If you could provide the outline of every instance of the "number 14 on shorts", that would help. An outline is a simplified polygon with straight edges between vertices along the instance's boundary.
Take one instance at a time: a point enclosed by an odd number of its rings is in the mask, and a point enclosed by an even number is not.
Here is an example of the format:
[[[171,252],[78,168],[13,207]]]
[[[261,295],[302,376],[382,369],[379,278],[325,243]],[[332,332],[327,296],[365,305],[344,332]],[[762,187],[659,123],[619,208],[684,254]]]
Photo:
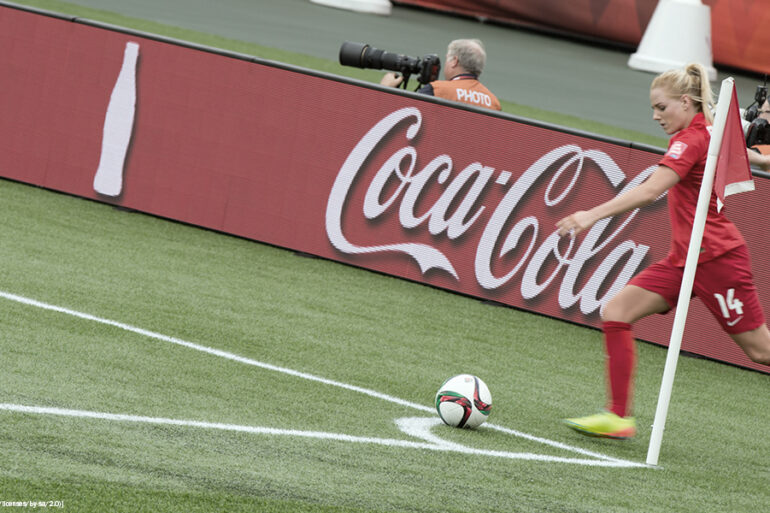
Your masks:
[[[714,296],[718,302],[724,318],[729,319],[731,316],[731,311],[739,316],[743,314],[743,304],[739,299],[735,297],[735,290],[732,288],[727,291],[726,297],[719,293],[715,293]]]

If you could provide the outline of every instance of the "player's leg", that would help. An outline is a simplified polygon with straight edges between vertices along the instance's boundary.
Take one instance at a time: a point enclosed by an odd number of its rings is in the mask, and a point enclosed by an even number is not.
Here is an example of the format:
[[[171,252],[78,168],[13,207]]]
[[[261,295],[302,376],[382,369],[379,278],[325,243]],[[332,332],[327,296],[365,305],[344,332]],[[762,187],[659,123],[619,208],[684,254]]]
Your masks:
[[[565,423],[571,428],[586,435],[619,439],[625,439],[635,436],[635,420],[630,414],[633,391],[633,384],[636,362],[636,350],[631,323],[652,314],[666,312],[671,308],[663,296],[635,285],[627,285],[607,304],[602,313],[608,385],[607,389],[608,395],[607,411],[585,417],[566,419]]]
[[[671,306],[666,298],[661,293],[648,290],[647,284],[644,284],[645,288],[634,284],[630,284],[625,287],[607,303],[602,311],[602,320],[605,322],[617,322],[621,323],[632,324],[643,318],[656,313],[663,313],[671,309]]]
[[[634,285],[628,285],[608,303],[602,313],[603,321],[603,331],[605,344],[608,385],[608,403],[606,408],[620,417],[630,416],[633,393],[633,383],[636,364],[636,347],[632,331],[632,324],[642,318],[653,314],[666,312],[671,308],[665,298],[659,294]]]
[[[636,359],[636,348],[631,328],[633,323],[642,318],[657,313],[663,313],[675,306],[681,280],[682,271],[664,260],[650,266],[637,276],[604,306],[602,313],[603,327],[606,355],[608,404],[607,411],[585,417],[566,419],[565,423],[571,428],[586,435],[621,439],[633,437],[636,431],[634,418],[630,415]]]
[[[765,324],[756,329],[737,334],[731,334],[730,336],[752,361],[758,363],[770,366],[770,331]]]

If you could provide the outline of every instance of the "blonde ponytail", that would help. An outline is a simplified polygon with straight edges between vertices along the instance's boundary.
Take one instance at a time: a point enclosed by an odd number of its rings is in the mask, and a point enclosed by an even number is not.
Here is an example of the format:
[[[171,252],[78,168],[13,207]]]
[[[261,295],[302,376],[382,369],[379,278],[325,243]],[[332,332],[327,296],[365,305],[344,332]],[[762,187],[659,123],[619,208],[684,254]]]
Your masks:
[[[707,72],[704,66],[698,63],[690,63],[683,69],[671,70],[658,75],[652,82],[651,89],[660,88],[664,89],[673,97],[679,97],[683,95],[690,97],[698,110],[703,113],[708,123],[713,123],[714,98]]]

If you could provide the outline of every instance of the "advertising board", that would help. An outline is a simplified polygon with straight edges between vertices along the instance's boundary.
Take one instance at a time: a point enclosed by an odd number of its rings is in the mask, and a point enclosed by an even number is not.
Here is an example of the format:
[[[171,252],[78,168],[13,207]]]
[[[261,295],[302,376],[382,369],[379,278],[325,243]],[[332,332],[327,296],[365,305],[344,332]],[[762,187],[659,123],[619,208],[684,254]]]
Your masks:
[[[665,198],[620,218],[603,221],[575,240],[556,236],[554,223],[566,214],[595,205],[642,181],[654,168],[660,153],[619,141],[604,140],[469,107],[255,60],[10,8],[0,9],[0,75],[0,176],[315,255],[591,327],[600,326],[599,308],[638,271],[667,254],[669,234]],[[761,179],[756,190],[728,203],[728,209],[751,246],[760,294],[770,289],[770,275],[761,264],[770,251],[766,227],[753,217],[770,200],[770,191]],[[756,369],[697,301],[691,309],[683,346],[685,351]],[[650,317],[636,325],[636,337],[666,346],[674,315]]]

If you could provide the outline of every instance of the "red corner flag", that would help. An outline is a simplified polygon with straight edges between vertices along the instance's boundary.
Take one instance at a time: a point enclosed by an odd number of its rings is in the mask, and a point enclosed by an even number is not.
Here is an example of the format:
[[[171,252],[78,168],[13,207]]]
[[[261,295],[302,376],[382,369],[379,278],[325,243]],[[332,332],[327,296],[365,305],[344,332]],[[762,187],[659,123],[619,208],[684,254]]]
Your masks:
[[[724,204],[725,197],[736,193],[754,190],[754,183],[752,178],[742,126],[736,89],[732,87],[732,94],[723,132],[721,146],[717,162],[714,181],[714,191],[717,196],[717,208],[720,212]]]

